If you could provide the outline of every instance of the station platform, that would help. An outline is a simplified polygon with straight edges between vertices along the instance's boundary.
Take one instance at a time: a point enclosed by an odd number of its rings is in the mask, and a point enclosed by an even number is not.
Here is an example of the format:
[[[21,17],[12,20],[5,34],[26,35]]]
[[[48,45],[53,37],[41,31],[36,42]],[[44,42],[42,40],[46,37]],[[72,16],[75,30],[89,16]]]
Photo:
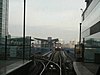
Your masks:
[[[77,75],[100,75],[100,74],[97,74],[97,72],[100,66],[100,64],[90,63],[78,62],[73,62],[74,69]]]
[[[0,64],[0,75],[5,75],[20,67],[30,62],[31,61],[26,60],[23,62],[22,60],[19,60],[15,61],[2,61],[3,64]]]

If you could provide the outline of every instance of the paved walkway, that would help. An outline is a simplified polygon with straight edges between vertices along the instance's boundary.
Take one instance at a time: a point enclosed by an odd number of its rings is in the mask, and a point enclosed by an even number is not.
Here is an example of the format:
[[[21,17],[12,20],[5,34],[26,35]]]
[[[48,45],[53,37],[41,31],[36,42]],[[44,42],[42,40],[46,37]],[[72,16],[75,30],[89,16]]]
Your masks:
[[[76,62],[73,62],[73,64],[75,71],[77,74],[78,75],[96,75],[96,73],[100,65],[99,64],[89,63]]]

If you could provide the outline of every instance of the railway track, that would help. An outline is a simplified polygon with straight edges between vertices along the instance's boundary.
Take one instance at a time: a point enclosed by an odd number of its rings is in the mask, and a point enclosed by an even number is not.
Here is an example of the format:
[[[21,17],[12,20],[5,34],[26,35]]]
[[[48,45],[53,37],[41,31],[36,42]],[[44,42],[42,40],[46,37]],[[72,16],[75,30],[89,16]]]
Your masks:
[[[45,66],[42,71],[41,71],[39,75],[43,75],[43,73],[50,62],[52,60],[54,53],[52,53],[52,55],[50,59],[51,60],[48,60],[47,64]]]
[[[62,64],[62,75],[75,75],[74,69],[73,66],[73,62],[71,58],[69,56],[65,51],[61,51]]]
[[[40,74],[41,75],[52,75],[50,74],[55,75],[61,75],[62,74],[61,71],[61,58],[59,54],[59,52],[54,52],[49,60],[45,60],[48,61],[45,67],[45,69],[44,67]],[[55,61],[57,58],[57,62]],[[56,55],[57,55],[57,56],[56,57]]]
[[[72,63],[73,65],[73,62],[70,57],[69,57],[65,51],[56,51],[54,52],[50,53],[52,54],[47,54],[46,57],[50,56],[49,57],[49,59],[41,58],[43,59],[38,58],[37,60],[41,60],[42,66],[43,66],[41,70],[38,75],[74,75],[73,68]]]

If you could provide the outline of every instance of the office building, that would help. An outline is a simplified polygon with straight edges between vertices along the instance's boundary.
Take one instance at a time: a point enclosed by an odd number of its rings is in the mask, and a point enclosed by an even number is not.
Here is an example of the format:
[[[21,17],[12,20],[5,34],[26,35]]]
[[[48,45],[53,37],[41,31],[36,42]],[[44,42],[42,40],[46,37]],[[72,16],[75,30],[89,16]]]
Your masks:
[[[85,0],[86,4],[86,8],[83,13],[82,16],[82,40],[84,37],[84,43],[85,47],[84,52],[84,61],[87,62],[99,62],[97,60],[100,55],[100,0]]]
[[[10,0],[0,0],[0,59],[4,59],[5,51],[5,36],[8,36],[8,9],[9,3],[8,5],[9,1]]]
[[[4,37],[8,35],[8,9],[9,3],[8,5],[9,1],[10,0],[0,0],[0,37]]]

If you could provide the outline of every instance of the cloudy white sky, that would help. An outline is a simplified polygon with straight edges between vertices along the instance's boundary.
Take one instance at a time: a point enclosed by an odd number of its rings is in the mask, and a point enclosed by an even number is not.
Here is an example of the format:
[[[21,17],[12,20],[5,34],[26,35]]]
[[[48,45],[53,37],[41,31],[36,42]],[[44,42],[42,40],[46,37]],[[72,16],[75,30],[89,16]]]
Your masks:
[[[83,8],[84,10],[85,6],[85,2],[84,1],[86,0],[26,0],[27,1],[26,8],[27,6],[26,11],[26,35],[31,35],[29,36],[35,37],[46,38],[51,36],[51,37],[55,38],[59,38],[64,40],[68,42],[69,41],[73,40],[77,40],[78,38],[79,28],[79,24],[81,21],[81,15],[82,11],[79,9]],[[24,0],[9,0],[10,4],[9,2],[9,33],[13,36],[22,36],[23,32],[22,33],[23,29],[22,31],[23,23],[23,2]]]

